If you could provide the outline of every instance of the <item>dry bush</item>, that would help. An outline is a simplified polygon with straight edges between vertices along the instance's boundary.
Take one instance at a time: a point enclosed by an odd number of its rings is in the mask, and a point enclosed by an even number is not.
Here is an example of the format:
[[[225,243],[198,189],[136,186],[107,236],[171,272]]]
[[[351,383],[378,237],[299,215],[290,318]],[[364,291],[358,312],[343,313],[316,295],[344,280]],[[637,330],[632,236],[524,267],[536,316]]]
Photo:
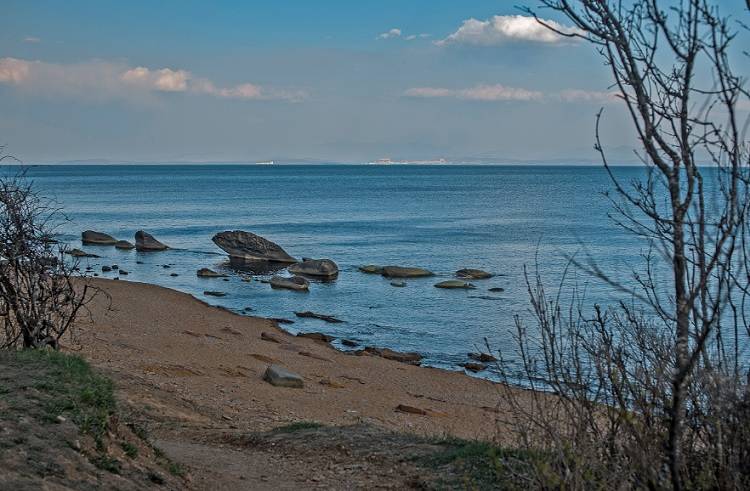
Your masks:
[[[578,30],[559,34],[579,38],[594,45],[611,71],[615,89],[632,122],[642,148],[638,154],[645,168],[645,177],[623,184],[611,166],[599,137],[600,112],[597,117],[596,145],[615,189],[610,197],[615,223],[644,241],[644,264],[634,267],[632,281],[611,277],[592,260],[571,259],[571,264],[605,282],[625,299],[617,305],[587,309],[585,299],[576,299],[575,286],[563,279],[555,296],[548,296],[538,272],[526,276],[535,319],[532,330],[517,318],[516,333],[521,370],[504,360],[500,366],[508,382],[520,376],[535,392],[506,391],[507,402],[515,408],[513,423],[519,445],[543,455],[518,476],[537,486],[561,488],[741,489],[750,487],[750,398],[748,391],[748,358],[750,273],[749,209],[750,205],[750,146],[747,138],[748,124],[738,109],[750,99],[744,79],[733,72],[731,60],[742,55],[733,45],[741,25],[721,15],[717,6],[706,0],[542,0],[542,4],[566,16]]]
[[[77,261],[66,254],[66,247],[54,240],[54,231],[63,219],[59,209],[35,192],[30,181],[26,179],[24,172],[9,168],[0,179],[0,326],[0,348],[59,348],[60,339],[71,330],[76,319],[96,292],[77,272]]]

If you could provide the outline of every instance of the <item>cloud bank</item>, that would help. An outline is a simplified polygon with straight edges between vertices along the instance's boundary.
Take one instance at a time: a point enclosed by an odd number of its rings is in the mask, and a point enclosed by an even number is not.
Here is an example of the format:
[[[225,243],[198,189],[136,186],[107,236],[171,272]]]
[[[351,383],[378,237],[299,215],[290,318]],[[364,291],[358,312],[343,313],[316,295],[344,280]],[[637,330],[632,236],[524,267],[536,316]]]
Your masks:
[[[147,93],[180,93],[204,95],[228,99],[255,100],[277,100],[296,102],[305,99],[307,95],[302,91],[288,91],[263,87],[249,83],[245,83],[229,87],[217,87],[211,80],[194,77],[188,70],[166,68],[152,69],[145,67],[129,67],[123,64],[100,61],[93,61],[75,64],[59,64],[5,57],[0,59],[0,83],[14,86],[31,92],[51,94],[74,94],[91,96],[118,97],[126,98],[130,96]]]
[[[487,20],[478,20],[473,18],[463,21],[462,25],[453,33],[441,40],[434,42],[438,46],[461,45],[480,46],[484,47],[504,45],[510,43],[532,43],[553,45],[571,41],[571,39],[554,32],[538,22],[534,17],[518,15],[501,16],[497,15]],[[563,25],[555,21],[541,19],[544,23],[565,34],[583,34],[579,29]]]
[[[453,89],[434,87],[417,87],[406,90],[402,95],[412,98],[448,98],[473,101],[494,102],[512,101],[535,102],[548,101],[596,103],[607,104],[619,100],[615,93],[572,89],[546,94],[539,91],[522,88],[509,87],[499,84],[492,85],[478,85],[470,88],[458,89]]]
[[[402,32],[400,29],[396,28],[392,28],[392,29],[378,35],[377,38],[380,39],[389,39],[401,37]]]

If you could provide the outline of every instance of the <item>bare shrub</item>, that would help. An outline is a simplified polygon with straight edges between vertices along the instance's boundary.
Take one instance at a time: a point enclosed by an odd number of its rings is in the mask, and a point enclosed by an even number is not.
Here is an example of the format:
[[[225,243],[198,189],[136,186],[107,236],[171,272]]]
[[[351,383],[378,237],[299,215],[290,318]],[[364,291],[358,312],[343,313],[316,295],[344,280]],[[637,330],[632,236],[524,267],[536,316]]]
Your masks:
[[[535,392],[504,391],[508,401],[515,409],[512,423],[520,446],[542,452],[545,458],[534,462],[518,477],[538,486],[560,487],[737,489],[750,487],[750,396],[748,392],[748,354],[742,351],[750,334],[747,299],[750,292],[750,244],[748,235],[750,198],[750,147],[739,107],[750,98],[743,79],[732,71],[734,23],[707,0],[662,1],[652,0],[541,0],[543,5],[565,15],[577,28],[576,33],[558,33],[592,42],[612,72],[615,89],[631,119],[642,148],[638,154],[645,168],[645,177],[624,184],[610,164],[598,134],[601,111],[597,117],[596,144],[615,190],[611,197],[614,222],[643,240],[649,251],[630,281],[611,277],[592,260],[571,259],[571,264],[598,278],[623,295],[619,305],[587,309],[568,280],[553,297],[548,296],[538,271],[526,274],[535,322],[532,330],[518,318],[515,324],[521,370],[504,360],[499,365],[508,382],[520,376]]]
[[[35,192],[30,181],[26,179],[23,171],[15,172],[10,168],[0,178],[0,323],[2,327],[0,334],[0,348],[59,348],[60,339],[71,330],[77,317],[96,291],[77,273],[77,260],[66,255],[67,248],[54,240],[54,231],[63,218],[58,208]]]

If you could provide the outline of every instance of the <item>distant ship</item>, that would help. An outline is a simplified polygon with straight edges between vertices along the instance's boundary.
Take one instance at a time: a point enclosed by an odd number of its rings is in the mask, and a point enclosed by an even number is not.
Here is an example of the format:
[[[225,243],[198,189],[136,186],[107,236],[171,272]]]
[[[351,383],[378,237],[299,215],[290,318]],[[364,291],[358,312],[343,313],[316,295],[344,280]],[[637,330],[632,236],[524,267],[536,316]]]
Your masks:
[[[383,158],[372,162],[367,163],[370,165],[387,165],[393,163],[393,161],[389,158]]]
[[[274,161],[272,160],[270,161],[256,162],[256,165],[274,165]]]

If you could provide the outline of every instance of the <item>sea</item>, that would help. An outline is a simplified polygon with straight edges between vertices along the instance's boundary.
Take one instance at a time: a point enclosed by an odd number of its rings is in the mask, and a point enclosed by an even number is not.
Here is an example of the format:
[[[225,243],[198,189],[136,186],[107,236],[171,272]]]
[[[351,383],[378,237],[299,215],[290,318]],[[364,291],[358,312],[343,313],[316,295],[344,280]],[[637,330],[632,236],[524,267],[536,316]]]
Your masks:
[[[117,278],[118,272],[101,272],[102,265],[116,265],[130,273],[119,280],[150,283],[178,290],[244,315],[289,319],[295,322],[281,326],[291,332],[321,332],[337,337],[333,345],[342,350],[358,349],[342,345],[341,340],[423,354],[424,365],[459,371],[469,352],[491,351],[512,362],[517,358],[515,334],[518,323],[534,329],[527,278],[539,272],[550,293],[555,292],[564,276],[566,292],[573,285],[587,306],[617,301],[621,295],[570,262],[571,257],[591,261],[613,277],[628,281],[649,245],[618,226],[610,215],[615,211],[606,193],[614,190],[610,178],[600,166],[397,165],[41,165],[28,167],[28,177],[43,196],[53,200],[66,217],[57,230],[62,241],[102,257],[82,260],[82,265],[102,277]],[[312,282],[309,293],[271,289],[267,274],[255,274],[251,282],[241,281],[249,272],[231,267],[224,252],[211,242],[212,235],[225,230],[245,230],[274,241],[294,257],[329,258],[337,263],[341,272],[335,282]],[[134,232],[143,229],[171,247],[168,251],[147,253],[81,245],[81,231],[91,229],[134,242]],[[363,264],[413,266],[433,270],[435,277],[406,280],[406,287],[393,287],[389,279],[357,270]],[[493,278],[473,281],[475,290],[442,290],[433,285],[450,278],[461,268],[478,268],[493,273]],[[339,325],[295,316],[297,311],[312,311],[344,320]],[[228,275],[228,280],[197,278],[196,270],[206,267]],[[642,169],[623,167],[615,170],[624,181],[642,176]],[[493,366],[473,376],[497,378]],[[206,296],[206,290],[226,293],[225,297]]]

